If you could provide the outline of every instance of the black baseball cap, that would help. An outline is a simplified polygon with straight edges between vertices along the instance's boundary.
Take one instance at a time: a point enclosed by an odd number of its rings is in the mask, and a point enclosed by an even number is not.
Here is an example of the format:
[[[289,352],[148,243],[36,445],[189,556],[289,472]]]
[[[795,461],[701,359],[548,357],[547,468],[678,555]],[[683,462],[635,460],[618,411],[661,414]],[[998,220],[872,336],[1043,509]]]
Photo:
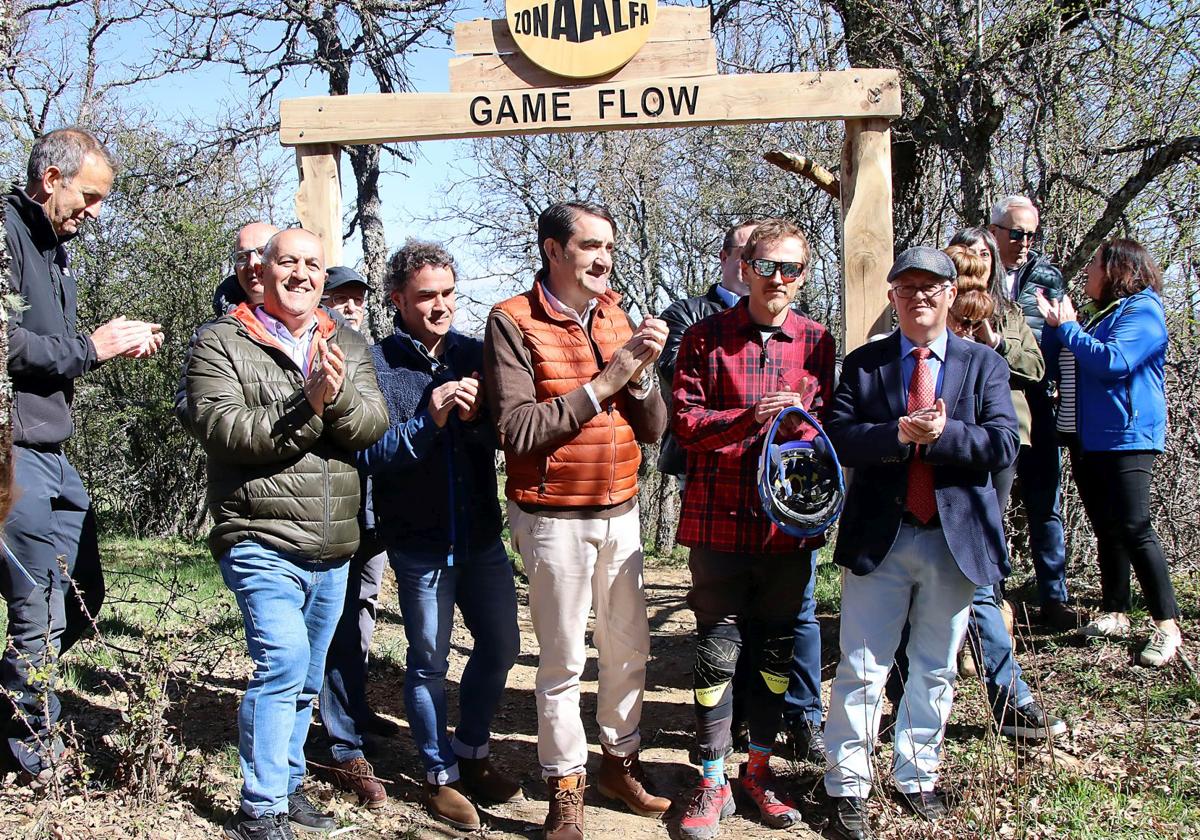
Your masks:
[[[370,291],[374,291],[374,287],[363,277],[352,268],[345,266],[332,266],[327,269],[324,289],[326,293],[343,286],[354,283],[360,284]]]

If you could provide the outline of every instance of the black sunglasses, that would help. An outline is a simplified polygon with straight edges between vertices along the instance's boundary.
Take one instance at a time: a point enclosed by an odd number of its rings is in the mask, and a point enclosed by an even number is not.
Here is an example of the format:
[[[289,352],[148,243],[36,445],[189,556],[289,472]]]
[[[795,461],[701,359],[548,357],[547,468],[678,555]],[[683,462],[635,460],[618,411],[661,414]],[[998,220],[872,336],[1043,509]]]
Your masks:
[[[794,281],[803,274],[805,267],[804,263],[778,261],[763,259],[755,259],[746,261],[759,276],[765,278],[773,277],[777,271],[781,273],[781,278],[786,282]]]
[[[1001,225],[996,225],[996,227],[1007,231],[1009,240],[1015,242],[1026,240],[1033,241],[1037,238],[1037,231],[1026,231],[1020,228],[1012,228]]]

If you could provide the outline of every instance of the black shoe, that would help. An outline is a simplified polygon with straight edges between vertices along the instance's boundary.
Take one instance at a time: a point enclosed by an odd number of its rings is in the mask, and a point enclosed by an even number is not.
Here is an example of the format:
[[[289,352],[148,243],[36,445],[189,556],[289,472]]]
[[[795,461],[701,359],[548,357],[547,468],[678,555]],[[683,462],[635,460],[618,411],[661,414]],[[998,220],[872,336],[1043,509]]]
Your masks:
[[[788,721],[786,727],[786,742],[788,747],[793,759],[798,762],[806,762],[820,766],[824,766],[826,762],[826,747],[823,736],[823,730],[819,727],[815,727],[805,718],[801,717],[796,719]]]
[[[916,815],[931,823],[935,823],[948,816],[948,810],[944,797],[940,792],[926,791],[910,794],[896,790],[897,799]]]
[[[1007,706],[999,723],[999,728],[1002,735],[1016,740],[1041,741],[1051,737],[1061,735],[1067,731],[1067,725],[1065,721],[1046,712],[1035,700],[1015,709]]]
[[[337,825],[332,813],[318,811],[313,802],[300,790],[288,796],[288,820],[299,829],[306,832],[324,832],[331,831]]]
[[[295,840],[295,836],[288,821],[287,815],[282,814],[268,815],[255,820],[240,809],[226,822],[223,828],[224,836],[230,840]]]
[[[1055,601],[1048,601],[1040,608],[1038,619],[1041,624],[1059,632],[1076,631],[1086,623],[1086,618],[1080,611],[1063,602]]]
[[[372,713],[368,719],[363,723],[363,728],[366,733],[380,737],[388,738],[397,736],[400,732],[400,726],[394,722],[388,719]]]
[[[873,840],[874,836],[869,823],[866,800],[854,797],[830,797],[830,808],[829,828],[835,836],[847,840]]]

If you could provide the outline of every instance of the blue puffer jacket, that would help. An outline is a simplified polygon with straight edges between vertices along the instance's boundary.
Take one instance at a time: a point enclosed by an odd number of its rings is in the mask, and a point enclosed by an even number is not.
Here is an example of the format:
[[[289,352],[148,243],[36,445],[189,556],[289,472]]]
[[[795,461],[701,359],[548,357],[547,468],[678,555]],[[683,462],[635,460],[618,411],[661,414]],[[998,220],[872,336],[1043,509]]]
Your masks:
[[[1165,443],[1166,407],[1164,380],[1165,353],[1168,341],[1164,309],[1160,297],[1150,288],[1118,301],[1113,309],[1087,331],[1078,321],[1043,327],[1042,347],[1047,367],[1047,378],[1057,379],[1059,350],[1063,345],[1070,349],[1076,360],[1076,388],[1077,428],[1084,451],[1147,450],[1162,451]]]

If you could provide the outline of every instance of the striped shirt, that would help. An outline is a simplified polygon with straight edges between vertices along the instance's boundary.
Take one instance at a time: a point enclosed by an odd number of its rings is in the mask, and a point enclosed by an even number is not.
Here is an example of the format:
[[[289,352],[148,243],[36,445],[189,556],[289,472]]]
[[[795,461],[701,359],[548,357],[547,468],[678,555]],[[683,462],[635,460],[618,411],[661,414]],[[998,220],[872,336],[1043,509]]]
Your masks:
[[[1076,361],[1073,353],[1068,347],[1062,346],[1059,352],[1059,365],[1058,392],[1059,398],[1056,425],[1056,430],[1062,434],[1073,434],[1077,432],[1076,411]]]

